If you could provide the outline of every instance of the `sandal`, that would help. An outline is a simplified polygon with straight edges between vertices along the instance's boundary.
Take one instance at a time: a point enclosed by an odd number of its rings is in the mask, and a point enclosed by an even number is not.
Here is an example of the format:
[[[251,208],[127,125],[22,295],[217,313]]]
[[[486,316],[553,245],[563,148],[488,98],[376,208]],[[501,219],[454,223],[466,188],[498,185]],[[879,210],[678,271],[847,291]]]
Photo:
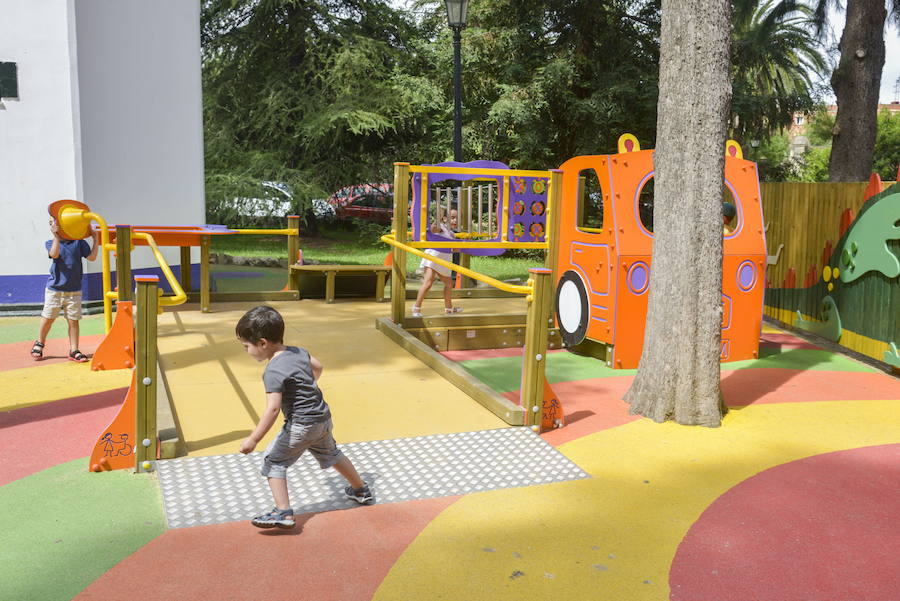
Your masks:
[[[452,307],[448,308],[444,308],[444,314],[451,314],[460,313],[464,310],[460,307]]]
[[[36,361],[43,359],[43,349],[45,344],[39,341],[35,340],[33,346],[31,350],[31,354],[32,358]]]
[[[75,348],[75,350],[70,351],[68,357],[70,361],[80,362],[79,363],[88,361],[88,357],[79,350]]]

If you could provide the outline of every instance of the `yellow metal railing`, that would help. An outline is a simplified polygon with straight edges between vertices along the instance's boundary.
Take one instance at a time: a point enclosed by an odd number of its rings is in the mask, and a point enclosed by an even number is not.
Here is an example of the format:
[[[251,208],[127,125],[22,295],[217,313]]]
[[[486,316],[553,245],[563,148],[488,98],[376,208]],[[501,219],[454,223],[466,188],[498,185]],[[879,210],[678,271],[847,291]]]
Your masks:
[[[86,212],[83,217],[97,221],[100,227],[102,253],[101,258],[105,329],[108,333],[112,326],[112,301],[119,299],[119,293],[111,288],[111,270],[109,253],[116,250],[116,245],[109,242],[109,235],[107,223],[98,213]],[[172,306],[185,303],[188,297],[171,270],[152,236],[148,233],[132,232],[132,239],[137,238],[144,240],[151,249],[157,262],[174,294],[170,296],[161,296],[159,300],[159,306]]]
[[[283,228],[285,229],[244,229],[232,230],[238,234],[243,234],[262,235],[266,234],[273,235],[278,235],[299,236],[299,230],[297,229]]]
[[[389,234],[381,237],[381,241],[410,253],[426,259],[501,290],[507,292],[529,296],[533,290],[533,286],[530,279],[528,285],[518,285],[510,284],[453,263],[428,254],[408,244],[405,244],[397,241],[394,236]]]

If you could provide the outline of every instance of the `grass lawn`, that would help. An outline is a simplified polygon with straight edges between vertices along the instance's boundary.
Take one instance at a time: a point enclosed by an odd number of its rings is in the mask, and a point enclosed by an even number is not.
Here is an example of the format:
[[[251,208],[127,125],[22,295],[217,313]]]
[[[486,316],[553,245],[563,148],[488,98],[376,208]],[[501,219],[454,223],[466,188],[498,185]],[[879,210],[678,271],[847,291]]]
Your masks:
[[[390,247],[379,241],[374,233],[365,237],[356,231],[335,228],[322,230],[320,237],[301,237],[300,244],[304,259],[326,264],[382,264]],[[239,236],[213,236],[211,251],[217,253],[225,253],[233,256],[286,258],[287,254],[286,238],[282,236],[243,235]],[[471,266],[474,270],[499,280],[526,279],[528,268],[543,266],[541,260],[500,256],[496,257],[472,257]],[[411,256],[407,263],[410,272],[419,267],[419,257]]]

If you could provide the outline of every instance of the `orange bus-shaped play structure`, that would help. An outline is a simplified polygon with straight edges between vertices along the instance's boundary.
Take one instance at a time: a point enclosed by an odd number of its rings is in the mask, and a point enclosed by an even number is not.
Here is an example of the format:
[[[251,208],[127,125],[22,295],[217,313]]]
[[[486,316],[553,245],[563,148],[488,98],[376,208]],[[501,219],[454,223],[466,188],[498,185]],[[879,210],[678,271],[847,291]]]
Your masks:
[[[637,367],[642,352],[649,286],[652,280],[651,257],[653,241],[651,212],[647,210],[654,172],[652,150],[641,150],[635,137],[627,133],[619,138],[619,154],[574,157],[562,164],[563,178],[557,269],[556,311],[560,332],[568,347],[588,339],[606,345],[608,366],[625,369]],[[730,361],[757,358],[762,317],[765,281],[766,249],[758,177],[755,163],[743,159],[741,147],[729,139],[725,151],[725,201],[732,203],[737,212],[724,231],[722,343],[720,361]],[[591,191],[589,182],[600,184]]]

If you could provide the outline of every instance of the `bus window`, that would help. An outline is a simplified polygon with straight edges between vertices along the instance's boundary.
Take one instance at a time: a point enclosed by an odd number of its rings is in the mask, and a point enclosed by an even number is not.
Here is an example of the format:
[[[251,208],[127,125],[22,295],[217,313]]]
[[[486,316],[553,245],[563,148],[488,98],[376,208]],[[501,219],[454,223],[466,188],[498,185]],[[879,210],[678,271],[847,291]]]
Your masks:
[[[738,204],[730,188],[726,183],[723,188],[723,231],[726,236],[734,232],[739,229],[740,221],[740,216],[737,210]]]
[[[595,169],[586,169],[579,172],[578,190],[577,230],[597,234],[602,233],[603,223],[603,191]]]
[[[653,217],[654,195],[654,177],[652,176],[645,180],[637,198],[638,206],[638,212],[641,224],[649,233],[653,234]]]

